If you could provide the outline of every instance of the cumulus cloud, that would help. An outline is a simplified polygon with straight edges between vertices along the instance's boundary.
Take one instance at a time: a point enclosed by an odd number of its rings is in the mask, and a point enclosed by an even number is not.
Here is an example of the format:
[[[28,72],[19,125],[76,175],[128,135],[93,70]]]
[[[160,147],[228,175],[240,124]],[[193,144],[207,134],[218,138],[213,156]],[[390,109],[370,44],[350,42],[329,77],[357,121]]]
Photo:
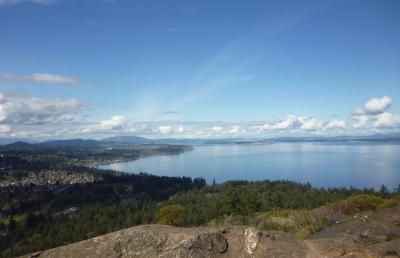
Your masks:
[[[292,115],[290,115],[285,119],[272,124],[267,124],[266,127],[267,129],[280,130],[285,129],[283,130],[292,129],[296,129],[300,127],[302,123],[301,120],[303,120],[303,118]]]
[[[326,129],[345,129],[346,127],[346,122],[342,120],[338,119],[335,119],[331,121],[326,124]]]
[[[238,125],[234,126],[229,130],[230,135],[231,134],[242,134],[246,133],[246,128],[245,128],[241,126],[236,126]]]
[[[381,130],[399,127],[400,123],[399,115],[394,115],[386,111],[394,104],[394,100],[388,96],[384,96],[379,98],[373,98],[367,101],[363,107],[357,108],[351,113],[355,122],[353,125],[353,129],[376,130]]]
[[[220,126],[213,126],[211,129],[213,132],[218,133],[222,132],[224,128]]]
[[[356,116],[355,118],[356,122],[353,124],[353,128],[358,129],[360,129],[365,128],[369,120],[368,116],[362,115],[358,116]]]
[[[0,92],[0,124],[12,125],[13,124],[45,124],[63,121],[70,121],[75,119],[79,113],[83,111],[85,105],[77,99],[72,98],[68,99],[50,98],[38,98],[22,94]]]
[[[286,118],[278,121],[272,122],[266,124],[261,127],[262,131],[268,130],[273,131],[283,131],[298,130],[315,131],[324,129],[323,122],[311,117],[306,117],[300,116],[290,115]]]
[[[127,118],[126,118],[122,116],[116,115],[117,116],[113,116],[111,119],[102,121],[99,123],[101,128],[112,129],[116,129],[124,127],[127,123],[128,122]]]
[[[0,123],[0,134],[9,133],[11,131],[10,126],[6,125],[1,125]]]
[[[183,126],[179,126],[179,127],[175,129],[175,133],[180,134],[184,133],[185,132],[185,128]]]
[[[164,134],[162,135],[169,134],[172,132],[173,128],[172,126],[168,125],[161,125],[163,126],[159,126],[158,129],[159,133]]]
[[[82,130],[83,133],[106,133],[119,132],[123,132],[126,127],[127,127],[128,123],[128,119],[124,117],[119,115],[116,115],[110,118],[111,119],[104,120],[90,124],[83,127]]]
[[[31,3],[44,5],[53,3],[59,1],[57,0],[0,0],[0,7],[8,5],[11,5],[23,3]]]
[[[301,122],[302,124],[300,128],[301,129],[309,131],[317,131],[324,130],[324,126],[323,122],[313,118],[304,118],[306,119],[302,119]]]
[[[47,73],[35,73],[31,75],[10,75],[6,74],[2,76],[6,81],[13,82],[30,82],[35,83],[54,84],[87,88],[91,86],[85,83],[76,78],[60,75],[51,74]]]
[[[290,115],[283,119],[277,121],[269,122],[261,126],[256,125],[250,127],[256,129],[259,135],[268,132],[296,132],[301,131],[318,133],[331,131],[336,130],[342,130],[346,128],[346,122],[340,119],[333,119],[335,120],[325,122],[312,117],[304,116],[300,116]]]
[[[307,134],[332,134],[342,131],[353,133],[361,131],[365,132],[392,131],[400,128],[400,115],[392,114],[386,111],[380,112],[380,110],[385,110],[394,102],[384,97],[370,100],[361,108],[362,114],[351,116],[354,122],[348,126],[345,121],[336,116],[332,120],[324,121],[313,117],[292,115],[273,121],[224,122],[220,121],[198,122],[161,121],[135,122],[131,121],[126,117],[118,114],[104,120],[88,122],[82,115],[87,105],[76,99],[40,98],[27,95],[0,91],[0,135],[27,137],[57,138],[78,137],[97,137],[109,135],[138,135],[148,137],[184,137],[188,138],[221,137],[237,137],[245,136],[269,137],[280,134],[284,135]]]
[[[400,126],[400,116],[398,115],[393,115],[389,113],[385,112],[378,115],[375,122],[374,121],[374,126],[377,128],[394,128]]]
[[[365,107],[355,109],[352,113],[352,115],[358,116],[365,115],[376,115],[382,113],[388,109],[394,102],[393,99],[387,96],[384,96],[380,98],[373,98],[366,102],[364,106]]]
[[[392,105],[394,101],[389,97],[387,96],[385,96],[381,98],[373,98],[366,103],[365,106],[365,111],[369,114],[377,114],[381,113],[387,109]]]
[[[155,131],[154,129],[153,132],[160,133],[158,134],[165,135],[182,134],[186,132],[186,130],[184,126],[179,126],[165,125],[161,125],[157,127]]]

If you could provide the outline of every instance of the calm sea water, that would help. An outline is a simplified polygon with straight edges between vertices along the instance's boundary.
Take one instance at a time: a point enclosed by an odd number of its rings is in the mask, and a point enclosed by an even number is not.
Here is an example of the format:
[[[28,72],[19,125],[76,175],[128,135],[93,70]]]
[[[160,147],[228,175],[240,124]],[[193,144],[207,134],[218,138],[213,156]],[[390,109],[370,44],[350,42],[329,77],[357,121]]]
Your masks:
[[[193,151],[171,156],[158,156],[143,158],[135,161],[116,163],[99,167],[135,173],[146,172],[158,175],[177,176],[204,177],[209,183],[215,178],[217,182],[235,179],[258,180],[271,179],[269,180],[282,179],[293,180],[299,182],[310,182],[313,186],[324,187],[340,186],[371,187],[377,188],[383,183],[391,189],[400,184],[400,144],[367,143],[357,144],[344,143],[336,144],[312,143],[278,143],[269,145],[217,145],[196,147]]]

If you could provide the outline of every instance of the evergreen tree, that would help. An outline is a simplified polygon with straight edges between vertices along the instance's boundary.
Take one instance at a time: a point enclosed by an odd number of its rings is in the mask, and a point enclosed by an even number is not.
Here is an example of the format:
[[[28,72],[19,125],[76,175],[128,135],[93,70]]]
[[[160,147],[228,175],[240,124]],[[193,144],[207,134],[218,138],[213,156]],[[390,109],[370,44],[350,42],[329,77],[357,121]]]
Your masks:
[[[378,193],[379,195],[383,197],[387,197],[390,193],[388,190],[388,188],[383,184],[382,184]]]
[[[12,216],[10,219],[7,227],[8,231],[13,232],[16,228],[16,222]]]

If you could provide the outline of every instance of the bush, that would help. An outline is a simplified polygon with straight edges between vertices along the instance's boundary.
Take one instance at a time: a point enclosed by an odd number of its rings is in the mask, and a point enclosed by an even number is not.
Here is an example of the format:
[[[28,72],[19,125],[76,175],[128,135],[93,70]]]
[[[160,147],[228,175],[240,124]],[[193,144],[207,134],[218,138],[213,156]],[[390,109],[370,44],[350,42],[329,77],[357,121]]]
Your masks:
[[[168,205],[161,208],[158,215],[159,220],[158,221],[159,223],[168,225],[177,226],[183,226],[185,221],[185,209],[180,205]]]
[[[385,200],[381,197],[373,195],[363,194],[362,195],[358,195],[347,199],[348,202],[356,207],[359,211],[363,211],[370,210],[376,211],[380,206],[384,204]]]
[[[396,203],[390,200],[386,200],[379,196],[368,194],[362,194],[356,196],[350,197],[345,200],[339,201],[334,203],[328,204],[328,208],[332,211],[336,213],[350,215],[357,213],[357,212],[370,210],[375,211],[379,209],[394,206]]]
[[[349,215],[357,213],[358,211],[357,207],[352,203],[346,200],[343,200],[328,204],[327,206],[330,211],[337,214],[342,214]]]

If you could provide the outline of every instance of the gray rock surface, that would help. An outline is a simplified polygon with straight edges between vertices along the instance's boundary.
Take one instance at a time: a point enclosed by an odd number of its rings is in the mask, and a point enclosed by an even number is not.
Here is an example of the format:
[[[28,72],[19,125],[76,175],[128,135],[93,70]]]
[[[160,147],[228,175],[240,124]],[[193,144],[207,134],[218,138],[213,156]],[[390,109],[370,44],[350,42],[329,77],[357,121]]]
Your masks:
[[[400,257],[400,205],[392,208],[385,209],[375,213],[369,212],[360,214],[347,221],[325,229],[303,241],[296,239],[293,235],[277,231],[261,231],[247,226],[234,226],[223,228],[210,227],[180,228],[163,225],[146,225],[129,228],[80,242],[25,256],[23,257],[55,257],[59,258],[76,257],[113,257],[178,258],[235,257],[239,258],[284,257],[312,258],[329,257],[368,257],[372,258],[379,257]]]

